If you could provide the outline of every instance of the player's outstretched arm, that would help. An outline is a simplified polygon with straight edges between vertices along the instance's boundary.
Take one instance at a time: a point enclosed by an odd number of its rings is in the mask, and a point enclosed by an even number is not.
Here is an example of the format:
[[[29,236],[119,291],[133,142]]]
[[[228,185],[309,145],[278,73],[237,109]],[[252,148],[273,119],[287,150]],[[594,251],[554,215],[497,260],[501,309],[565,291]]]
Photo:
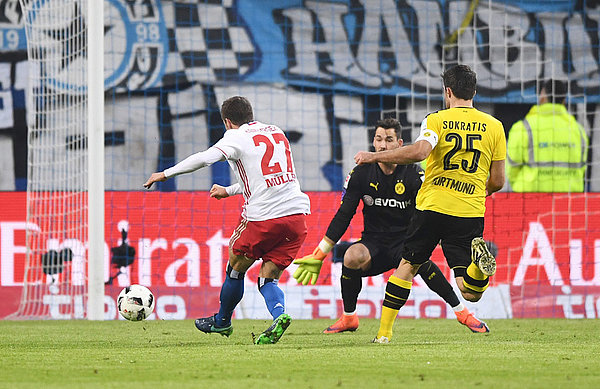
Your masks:
[[[143,186],[147,189],[151,187],[154,182],[163,182],[167,180],[167,178],[164,173],[165,172],[154,172],[150,177]]]
[[[298,269],[294,272],[293,277],[299,283],[305,285],[312,284],[310,285],[315,285],[317,281],[323,261],[327,255],[332,249],[335,244],[336,243],[331,240],[326,235],[312,253],[296,260],[292,263],[299,265]]]
[[[358,165],[378,162],[385,163],[389,163],[405,165],[421,161],[428,157],[432,150],[431,144],[427,141],[422,140],[410,145],[400,147],[396,149],[376,152],[367,152],[361,151],[356,154],[354,158],[356,164]]]

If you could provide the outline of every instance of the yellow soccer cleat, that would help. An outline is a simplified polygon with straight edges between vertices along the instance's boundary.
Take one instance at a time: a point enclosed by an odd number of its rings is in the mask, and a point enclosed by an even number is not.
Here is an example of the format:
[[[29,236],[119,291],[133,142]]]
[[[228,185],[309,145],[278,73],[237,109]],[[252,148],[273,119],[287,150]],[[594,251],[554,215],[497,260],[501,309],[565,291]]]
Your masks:
[[[472,240],[471,248],[472,254],[472,261],[481,271],[484,275],[491,276],[495,274],[496,270],[496,261],[494,256],[490,252],[483,238],[477,237]]]

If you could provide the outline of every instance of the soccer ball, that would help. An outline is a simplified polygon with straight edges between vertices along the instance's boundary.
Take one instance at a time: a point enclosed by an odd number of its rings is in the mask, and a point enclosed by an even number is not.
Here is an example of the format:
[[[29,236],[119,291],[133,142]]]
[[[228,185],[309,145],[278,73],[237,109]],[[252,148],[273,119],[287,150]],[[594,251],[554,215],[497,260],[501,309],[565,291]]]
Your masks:
[[[155,300],[151,291],[145,286],[134,284],[123,289],[120,293],[117,299],[117,307],[121,315],[126,319],[132,321],[138,321],[146,319],[153,311],[155,304]]]

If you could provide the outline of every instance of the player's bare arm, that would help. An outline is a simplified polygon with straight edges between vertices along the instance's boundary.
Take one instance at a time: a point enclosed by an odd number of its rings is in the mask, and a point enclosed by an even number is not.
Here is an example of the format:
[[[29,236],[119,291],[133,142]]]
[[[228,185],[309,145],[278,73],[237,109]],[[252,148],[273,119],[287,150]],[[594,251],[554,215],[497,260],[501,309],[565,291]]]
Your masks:
[[[163,182],[167,180],[167,178],[164,173],[165,172],[154,172],[150,177],[143,186],[147,189],[150,189],[153,183],[158,182]]]
[[[368,152],[360,151],[354,156],[355,163],[359,165],[378,162],[404,165],[422,161],[423,160],[428,157],[432,150],[432,146],[428,141],[420,140],[413,144],[390,150],[375,152]]]
[[[495,192],[500,190],[504,186],[505,180],[505,160],[491,161],[490,174],[488,180],[486,184],[486,196],[488,196]]]
[[[219,200],[223,198],[229,197],[229,195],[226,190],[226,188],[222,186],[214,183],[209,192],[210,197],[215,198]]]

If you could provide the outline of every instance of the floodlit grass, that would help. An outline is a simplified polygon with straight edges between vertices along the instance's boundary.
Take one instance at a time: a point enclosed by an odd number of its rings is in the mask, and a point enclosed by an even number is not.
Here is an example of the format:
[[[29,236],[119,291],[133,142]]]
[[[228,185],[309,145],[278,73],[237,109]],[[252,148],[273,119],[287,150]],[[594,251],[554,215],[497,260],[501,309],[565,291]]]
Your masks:
[[[199,388],[206,387],[235,388],[327,388],[331,387],[394,388],[410,386],[441,388],[539,388],[562,387],[585,388],[600,387],[600,324],[598,320],[489,320],[491,334],[473,334],[453,320],[397,320],[392,345],[370,344],[378,326],[377,320],[362,320],[358,332],[330,335],[319,333],[331,320],[294,321],[278,344],[258,346],[251,344],[251,332],[259,333],[271,324],[265,321],[251,320],[234,321],[234,334],[229,338],[201,333],[195,329],[192,321],[110,322],[66,321],[0,321],[0,387],[14,388],[83,387],[153,387]]]

